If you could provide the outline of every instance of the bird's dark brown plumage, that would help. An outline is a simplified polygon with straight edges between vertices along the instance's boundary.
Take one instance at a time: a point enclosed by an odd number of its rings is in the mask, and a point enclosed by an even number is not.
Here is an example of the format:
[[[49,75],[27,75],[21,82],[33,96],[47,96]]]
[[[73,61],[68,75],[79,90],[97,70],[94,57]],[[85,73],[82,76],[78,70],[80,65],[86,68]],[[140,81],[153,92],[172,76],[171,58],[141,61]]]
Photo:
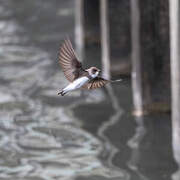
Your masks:
[[[101,77],[97,77],[91,80],[90,81],[90,82],[83,86],[83,88],[88,89],[93,89],[100,88],[107,84],[109,81],[110,80],[107,80]]]
[[[70,40],[65,40],[65,42],[60,49],[59,60],[60,65],[63,71],[66,78],[71,82],[72,82],[83,74],[86,73],[84,69],[83,70],[82,65],[77,58],[73,48],[71,44]]]

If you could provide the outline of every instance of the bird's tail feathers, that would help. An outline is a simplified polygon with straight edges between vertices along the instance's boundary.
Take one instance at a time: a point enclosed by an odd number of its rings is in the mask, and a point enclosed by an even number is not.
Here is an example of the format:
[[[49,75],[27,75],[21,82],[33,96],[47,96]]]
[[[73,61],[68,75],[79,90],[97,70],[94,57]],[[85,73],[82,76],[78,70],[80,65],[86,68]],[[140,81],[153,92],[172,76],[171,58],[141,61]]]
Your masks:
[[[122,79],[119,79],[115,80],[108,80],[112,83],[118,82],[122,81]]]

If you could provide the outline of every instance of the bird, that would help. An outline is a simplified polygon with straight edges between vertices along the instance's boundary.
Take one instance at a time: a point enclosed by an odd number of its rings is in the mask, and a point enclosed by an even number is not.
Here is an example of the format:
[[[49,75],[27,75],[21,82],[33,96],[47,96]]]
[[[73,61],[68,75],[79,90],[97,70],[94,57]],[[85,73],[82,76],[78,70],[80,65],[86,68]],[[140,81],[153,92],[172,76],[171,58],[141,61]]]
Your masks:
[[[96,67],[91,67],[87,69],[84,69],[81,62],[79,60],[71,43],[70,39],[66,39],[60,48],[59,55],[59,63],[64,74],[68,81],[70,81],[69,85],[68,85],[64,88],[58,92],[58,95],[64,96],[66,94],[72,91],[79,89],[86,89],[88,90],[93,89],[100,88],[104,86],[108,83],[114,81],[106,79],[100,76],[100,74],[101,70]],[[117,80],[115,81],[119,81],[121,80]]]

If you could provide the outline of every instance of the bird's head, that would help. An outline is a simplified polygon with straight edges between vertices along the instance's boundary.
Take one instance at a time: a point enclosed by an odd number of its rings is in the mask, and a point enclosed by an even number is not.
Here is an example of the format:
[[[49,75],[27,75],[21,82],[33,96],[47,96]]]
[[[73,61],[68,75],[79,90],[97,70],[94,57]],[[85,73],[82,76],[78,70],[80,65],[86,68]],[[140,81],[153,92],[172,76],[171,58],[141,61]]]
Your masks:
[[[86,70],[92,78],[96,78],[99,74],[101,71],[100,69],[99,71],[99,69],[95,67],[92,67]]]

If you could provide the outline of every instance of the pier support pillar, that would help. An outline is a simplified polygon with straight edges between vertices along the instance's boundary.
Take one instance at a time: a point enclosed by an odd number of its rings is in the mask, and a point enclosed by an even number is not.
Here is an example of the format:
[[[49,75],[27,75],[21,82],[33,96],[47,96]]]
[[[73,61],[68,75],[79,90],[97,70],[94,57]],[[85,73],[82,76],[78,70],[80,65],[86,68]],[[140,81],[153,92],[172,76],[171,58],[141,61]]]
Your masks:
[[[79,57],[82,62],[84,58],[84,43],[85,45],[84,40],[84,0],[75,0],[75,41],[76,49],[78,56]]]
[[[100,3],[100,17],[101,33],[101,56],[102,62],[103,76],[106,78],[110,79],[110,50],[109,33],[109,27],[108,10],[108,0],[101,0]]]
[[[131,55],[132,63],[132,70],[131,74],[132,78],[132,90],[133,96],[134,110],[134,114],[138,116],[143,114],[143,110],[142,93],[142,80],[141,61],[141,56],[140,34],[140,15],[139,4],[139,0],[131,0],[131,37],[132,51]]]
[[[171,63],[171,90],[172,102],[171,106],[172,114],[172,137],[174,153],[175,158],[179,165],[180,167],[180,143],[179,145],[180,139],[180,4],[179,0],[169,0],[170,10],[170,35]]]

